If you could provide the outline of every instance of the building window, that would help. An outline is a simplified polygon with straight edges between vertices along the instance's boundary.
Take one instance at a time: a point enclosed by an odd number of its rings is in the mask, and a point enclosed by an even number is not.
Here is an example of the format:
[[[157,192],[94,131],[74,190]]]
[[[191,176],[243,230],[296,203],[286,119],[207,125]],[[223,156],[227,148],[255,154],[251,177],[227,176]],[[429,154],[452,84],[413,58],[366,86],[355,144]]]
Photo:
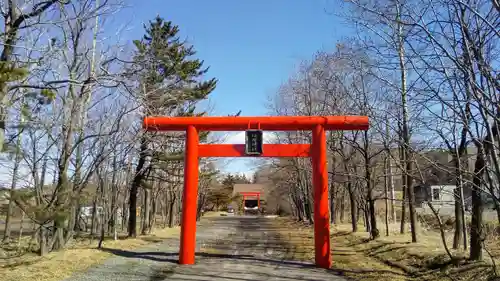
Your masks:
[[[440,190],[437,188],[433,188],[432,191],[432,201],[439,201],[440,199]]]

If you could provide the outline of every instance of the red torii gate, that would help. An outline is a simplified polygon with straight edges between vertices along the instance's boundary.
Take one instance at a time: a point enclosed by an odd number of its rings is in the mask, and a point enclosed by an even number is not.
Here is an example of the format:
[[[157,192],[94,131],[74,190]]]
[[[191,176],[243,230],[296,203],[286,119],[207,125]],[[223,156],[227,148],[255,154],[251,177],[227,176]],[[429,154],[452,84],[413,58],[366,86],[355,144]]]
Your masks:
[[[244,209],[245,200],[246,202],[247,197],[255,197],[257,201],[259,211],[260,209],[260,199],[261,193],[259,192],[239,192],[240,195],[242,195],[243,207]]]
[[[331,268],[328,184],[328,176],[326,156],[326,130],[367,130],[369,126],[368,116],[270,116],[268,117],[145,117],[143,127],[148,131],[186,131],[182,217],[179,259],[179,264],[194,264],[195,260],[196,226],[196,219],[199,169],[198,164],[199,157],[312,157],[314,195],[314,228],[315,262],[318,267],[325,268]],[[255,129],[266,131],[290,131],[307,130],[312,131],[312,144],[264,144],[262,154],[258,156],[245,154],[245,144],[199,144],[198,131],[243,131],[252,129],[252,124]]]

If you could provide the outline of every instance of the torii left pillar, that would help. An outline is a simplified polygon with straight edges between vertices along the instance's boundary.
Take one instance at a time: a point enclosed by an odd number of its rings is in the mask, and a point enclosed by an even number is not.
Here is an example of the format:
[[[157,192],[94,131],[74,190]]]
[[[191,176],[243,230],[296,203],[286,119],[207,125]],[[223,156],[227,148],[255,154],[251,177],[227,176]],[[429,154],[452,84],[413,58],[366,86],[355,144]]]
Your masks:
[[[181,235],[181,240],[180,242],[183,248],[179,253],[179,264],[194,264],[195,260],[196,230],[196,220],[198,189],[198,164],[199,166],[198,148],[199,138],[197,129],[193,126],[188,126],[186,132],[185,158],[184,173],[185,174],[183,194],[183,205]]]

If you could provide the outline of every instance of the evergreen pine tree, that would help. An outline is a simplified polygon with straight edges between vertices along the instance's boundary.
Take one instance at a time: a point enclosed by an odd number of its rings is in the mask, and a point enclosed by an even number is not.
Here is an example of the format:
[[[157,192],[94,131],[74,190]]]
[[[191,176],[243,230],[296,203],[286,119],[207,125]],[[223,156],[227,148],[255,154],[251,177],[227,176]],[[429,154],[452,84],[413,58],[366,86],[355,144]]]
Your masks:
[[[203,61],[191,58],[195,53],[194,48],[178,37],[179,28],[170,21],[166,21],[158,16],[145,27],[145,34],[141,40],[135,40],[134,44],[137,49],[132,72],[138,79],[138,85],[137,93],[143,108],[143,115],[193,116],[195,112],[195,103],[204,99],[215,89],[217,82],[215,78],[207,80],[202,79],[209,69],[203,66]],[[148,163],[157,163],[163,160],[168,160],[168,156],[161,153],[152,153],[147,137],[144,133],[140,138],[139,158],[130,192],[128,233],[129,237],[135,237],[137,220],[136,216],[138,191],[141,186],[147,186],[144,182],[151,167],[146,165],[148,156],[153,156]]]

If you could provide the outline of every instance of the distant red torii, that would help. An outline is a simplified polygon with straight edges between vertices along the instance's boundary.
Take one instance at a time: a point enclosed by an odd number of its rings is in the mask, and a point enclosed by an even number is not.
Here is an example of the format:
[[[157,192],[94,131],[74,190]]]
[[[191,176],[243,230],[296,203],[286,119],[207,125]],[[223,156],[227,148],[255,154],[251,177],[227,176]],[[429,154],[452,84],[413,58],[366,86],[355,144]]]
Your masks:
[[[248,197],[256,197],[257,202],[257,206],[259,210],[260,208],[260,204],[261,192],[239,192],[239,193],[242,197],[243,207]]]
[[[326,157],[326,137],[325,130],[367,130],[369,126],[369,120],[367,116],[270,116],[266,117],[144,117],[143,128],[148,131],[186,131],[183,199],[180,249],[179,254],[179,264],[194,264],[195,258],[197,197],[198,191],[198,157],[256,157],[245,155],[245,146],[240,144],[199,144],[198,131],[242,131],[254,129],[269,131],[294,131],[305,130],[312,131],[312,144],[264,144],[262,154],[258,157],[311,157],[313,169],[314,201],[314,227],[315,259],[316,265],[323,268],[331,268],[329,212],[328,185],[328,175]]]

